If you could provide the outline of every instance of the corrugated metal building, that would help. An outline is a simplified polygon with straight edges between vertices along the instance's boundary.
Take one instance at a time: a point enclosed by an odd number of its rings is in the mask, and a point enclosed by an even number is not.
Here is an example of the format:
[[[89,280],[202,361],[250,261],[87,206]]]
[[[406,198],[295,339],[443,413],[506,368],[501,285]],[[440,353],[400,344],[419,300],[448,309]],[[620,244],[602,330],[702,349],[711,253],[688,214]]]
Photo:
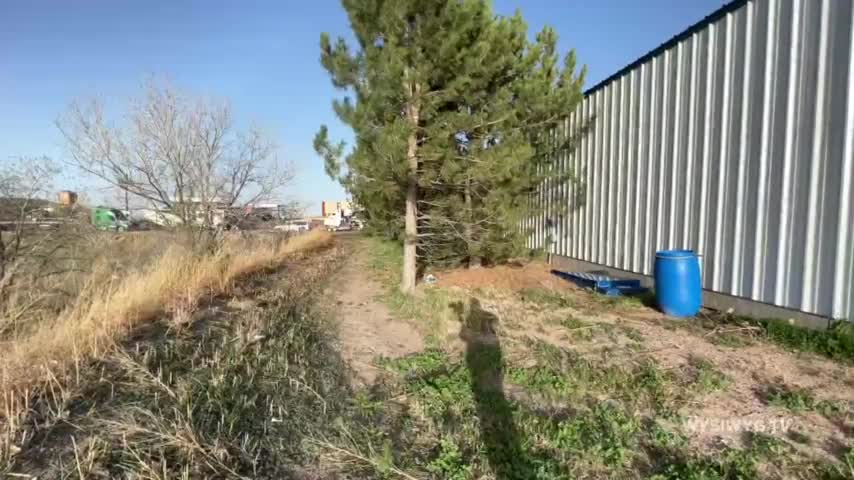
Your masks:
[[[854,319],[854,232],[852,179],[854,172],[854,0],[741,0],[732,2],[589,90],[582,104],[553,135],[564,135],[586,120],[593,124],[576,151],[560,159],[561,167],[581,175],[585,184],[581,200],[563,215],[554,207],[574,201],[571,184],[547,185],[536,199],[547,207],[545,214],[532,220],[535,231],[532,247],[546,247],[553,255],[651,276],[655,250],[690,247],[703,255],[703,286],[709,291],[835,319]]]

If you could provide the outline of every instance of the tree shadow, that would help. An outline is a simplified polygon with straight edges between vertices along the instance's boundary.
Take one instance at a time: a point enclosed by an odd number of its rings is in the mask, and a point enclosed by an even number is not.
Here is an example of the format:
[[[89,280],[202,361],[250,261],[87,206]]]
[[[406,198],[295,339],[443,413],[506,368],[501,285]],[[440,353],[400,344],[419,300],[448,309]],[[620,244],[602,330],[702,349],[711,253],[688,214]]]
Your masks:
[[[506,397],[504,389],[504,362],[499,338],[496,332],[497,325],[499,320],[497,316],[482,309],[479,300],[471,297],[467,310],[462,302],[456,302],[452,306],[462,324],[460,337],[466,344],[466,364],[471,376],[471,387],[479,419],[481,440],[485,446],[489,462],[496,477],[504,479],[521,478],[529,478],[531,471],[527,463],[527,457],[521,447],[520,438],[513,420],[513,407]]]

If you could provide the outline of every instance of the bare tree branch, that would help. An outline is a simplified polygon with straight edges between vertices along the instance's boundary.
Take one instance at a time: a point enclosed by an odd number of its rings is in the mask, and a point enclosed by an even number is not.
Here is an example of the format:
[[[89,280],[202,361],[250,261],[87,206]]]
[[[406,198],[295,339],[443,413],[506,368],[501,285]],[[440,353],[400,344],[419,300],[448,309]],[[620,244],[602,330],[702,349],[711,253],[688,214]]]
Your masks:
[[[210,227],[212,209],[236,207],[272,199],[294,179],[292,166],[279,161],[275,155],[276,145],[255,127],[246,132],[236,131],[229,103],[195,97],[178,91],[168,85],[149,81],[139,99],[134,100],[119,125],[115,126],[107,121],[103,106],[96,100],[73,103],[64,116],[57,120],[57,125],[65,139],[66,149],[72,165],[158,208],[176,213],[185,223],[202,223]]]

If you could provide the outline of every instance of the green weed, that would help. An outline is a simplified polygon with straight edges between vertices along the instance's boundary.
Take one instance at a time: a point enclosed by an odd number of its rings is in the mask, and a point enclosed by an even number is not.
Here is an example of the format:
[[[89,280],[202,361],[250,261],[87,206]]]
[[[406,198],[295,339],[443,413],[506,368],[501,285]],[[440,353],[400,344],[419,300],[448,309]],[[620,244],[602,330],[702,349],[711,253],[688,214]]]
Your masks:
[[[749,436],[749,441],[750,449],[757,455],[768,458],[772,458],[780,456],[788,450],[788,444],[780,438],[760,432],[751,432]]]
[[[639,343],[643,343],[645,339],[642,333],[638,329],[625,325],[618,325],[617,328],[629,339]]]
[[[672,373],[662,370],[653,361],[644,361],[627,365],[602,365],[596,364],[572,351],[566,350],[545,342],[535,341],[531,346],[538,363],[531,367],[512,366],[508,368],[508,376],[511,382],[525,387],[535,393],[549,397],[557,396],[572,399],[582,399],[588,395],[602,395],[634,405],[646,405],[661,411],[669,410],[677,399],[674,388],[676,378]]]
[[[707,360],[696,356],[689,357],[689,365],[692,369],[694,377],[693,381],[699,391],[703,393],[709,393],[726,389],[730,385],[731,380],[711,363]]]
[[[667,461],[660,465],[657,473],[649,478],[655,480],[728,480],[732,479],[749,480],[761,478],[759,472],[759,466],[764,462],[777,462],[789,449],[785,441],[767,434],[751,432],[748,445],[745,449],[727,448],[717,454],[704,456],[685,451],[684,444],[662,442]]]
[[[640,426],[638,419],[626,413],[610,402],[595,404],[590,411],[579,414],[572,418],[559,423],[555,439],[559,448],[594,463],[600,462],[606,467],[613,469],[626,466],[631,459],[638,440],[637,436]]]
[[[814,330],[789,324],[783,321],[771,320],[758,321],[763,326],[765,334],[769,340],[782,346],[795,350],[816,353],[838,361],[854,361],[854,324],[844,321],[840,321],[827,330]]]
[[[795,388],[780,384],[776,384],[768,387],[764,393],[766,400],[769,405],[780,407],[796,413],[814,411],[831,418],[845,412],[846,408],[842,403],[825,400],[818,400],[811,391],[803,388]]]
[[[811,392],[805,389],[791,388],[784,386],[772,386],[767,393],[767,400],[768,404],[786,409],[795,412],[809,411],[814,410],[817,402],[815,398]]]
[[[553,308],[562,308],[573,307],[575,303],[572,297],[557,291],[540,288],[529,288],[521,291],[519,295],[523,301]]]
[[[663,451],[674,451],[681,450],[687,447],[688,443],[688,439],[683,435],[664,426],[656,420],[651,426],[649,434],[649,440],[656,450]]]
[[[466,463],[464,456],[456,442],[451,438],[443,438],[439,446],[439,451],[427,466],[427,470],[440,478],[451,480],[467,480],[473,478],[472,471],[472,466]]]
[[[446,365],[448,361],[447,355],[444,351],[437,349],[429,349],[418,354],[392,359],[380,359],[378,363],[392,370],[402,374],[408,377],[431,372]]]
[[[576,330],[576,329],[589,327],[591,325],[589,323],[570,315],[571,316],[563,317],[557,320],[557,324],[569,330]]]
[[[846,321],[838,321],[831,328],[824,330],[812,329],[791,324],[786,321],[775,319],[760,319],[722,314],[714,316],[699,317],[696,322],[690,322],[684,326],[691,329],[699,327],[700,331],[705,330],[705,334],[712,343],[726,346],[739,347],[753,344],[758,339],[763,339],[793,351],[815,353],[839,362],[854,363],[854,324]]]

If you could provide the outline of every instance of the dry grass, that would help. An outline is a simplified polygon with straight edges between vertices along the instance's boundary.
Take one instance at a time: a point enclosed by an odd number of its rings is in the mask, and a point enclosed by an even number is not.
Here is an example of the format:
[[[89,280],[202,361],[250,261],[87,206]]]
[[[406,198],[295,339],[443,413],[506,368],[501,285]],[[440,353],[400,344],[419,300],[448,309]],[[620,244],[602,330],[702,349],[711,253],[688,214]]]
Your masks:
[[[293,254],[310,251],[331,244],[332,238],[327,232],[316,231],[282,241],[280,237],[228,237],[203,253],[180,242],[169,245],[159,244],[162,254],[150,259],[149,264],[118,277],[109,260],[92,271],[75,299],[53,319],[40,322],[22,336],[6,343],[0,352],[0,383],[7,434],[12,433],[31,393],[56,383],[61,385],[71,378],[80,364],[105,352],[135,328],[167,311],[178,309],[189,311],[203,297],[227,292],[236,279],[249,274],[278,266]],[[146,240],[130,237],[117,237],[129,254],[142,249],[129,244]]]
[[[75,225],[71,225],[66,228],[56,230],[31,232],[22,239],[26,253],[7,263],[7,272],[11,271],[15,274],[5,286],[0,304],[0,339],[13,341],[29,335],[33,327],[45,321],[53,320],[61,312],[86,288],[96,284],[105,284],[118,278],[122,272],[134,271],[150,264],[163,253],[164,246],[180,243],[189,244],[188,240],[167,232],[135,232],[119,235],[88,230]]]

